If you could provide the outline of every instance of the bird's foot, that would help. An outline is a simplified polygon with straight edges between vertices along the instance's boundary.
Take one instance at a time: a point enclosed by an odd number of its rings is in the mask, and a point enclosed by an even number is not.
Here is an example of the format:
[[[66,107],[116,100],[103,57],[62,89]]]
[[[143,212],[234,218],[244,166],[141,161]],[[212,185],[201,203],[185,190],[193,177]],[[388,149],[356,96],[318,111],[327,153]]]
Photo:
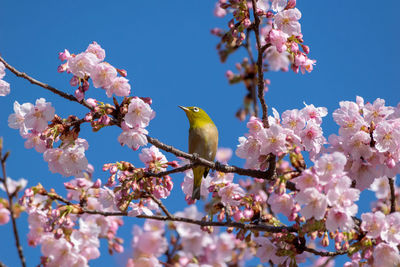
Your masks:
[[[192,153],[192,160],[195,164],[199,159],[199,157],[200,157],[198,153]]]

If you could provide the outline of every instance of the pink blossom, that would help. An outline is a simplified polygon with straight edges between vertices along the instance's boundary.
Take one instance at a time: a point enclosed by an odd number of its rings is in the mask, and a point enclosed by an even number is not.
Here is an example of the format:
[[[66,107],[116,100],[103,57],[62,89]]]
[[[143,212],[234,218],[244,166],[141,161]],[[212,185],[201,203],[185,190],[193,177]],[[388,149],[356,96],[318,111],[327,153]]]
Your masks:
[[[251,116],[247,125],[246,125],[249,130],[249,133],[254,136],[255,136],[263,129],[264,129],[262,122],[258,117]]]
[[[312,121],[309,121],[306,126],[306,128],[302,130],[299,134],[300,137],[303,145],[306,151],[310,151],[310,157],[313,158],[321,151],[322,146],[326,143],[326,139],[323,136],[322,128],[319,125]]]
[[[343,175],[344,167],[347,161],[346,157],[341,153],[339,152],[335,152],[332,154],[325,154],[320,157],[315,163],[315,170],[319,178],[322,185],[329,183],[330,180],[336,177],[339,177]]]
[[[109,64],[105,62],[103,62],[94,66],[90,74],[95,88],[107,88],[111,86],[113,82],[113,81],[117,76],[117,72],[115,68]]]
[[[219,162],[224,163],[226,164],[232,156],[232,149],[228,148],[218,148],[216,155],[216,160]]]
[[[147,207],[141,204],[131,203],[129,205],[130,209],[131,208],[128,212],[128,216],[133,217],[135,217],[142,214],[149,215],[153,215],[153,212]]]
[[[129,85],[129,80],[123,77],[116,77],[113,81],[112,83],[107,89],[106,93],[108,97],[112,97],[110,96],[114,93],[117,96],[127,96],[130,94],[131,88],[130,83]]]
[[[85,52],[79,54],[74,57],[69,58],[68,63],[69,71],[74,75],[82,79],[90,75],[95,67],[100,61],[100,59],[94,54],[89,52]]]
[[[40,134],[39,134],[35,132],[31,132],[33,133],[28,133],[22,136],[25,138],[27,138],[27,139],[24,144],[24,147],[28,149],[32,148],[36,148],[35,149],[37,152],[42,153],[45,151],[46,151],[47,147],[45,140],[42,139]]]
[[[123,131],[118,137],[118,141],[119,141],[121,145],[125,145],[134,150],[136,150],[141,146],[143,146],[147,145],[147,140],[146,136],[149,132],[147,130],[139,127],[140,128],[135,128],[131,129],[125,126],[126,127],[122,127]]]
[[[11,128],[15,129],[19,129],[21,134],[25,134],[29,131],[28,130],[25,124],[25,117],[27,113],[30,113],[34,106],[30,103],[25,103],[21,105],[16,101],[15,100],[13,108],[15,113],[11,114],[8,118],[8,126]]]
[[[390,116],[395,111],[393,107],[386,107],[385,104],[385,100],[378,98],[374,101],[374,103],[373,104],[369,103],[365,104],[364,109],[363,107],[364,116],[365,120],[369,123],[373,122],[372,121],[376,124],[384,120]]]
[[[10,92],[10,85],[9,83],[5,81],[0,79],[0,96],[5,96],[9,94]]]
[[[376,142],[375,147],[379,152],[390,152],[392,153],[398,150],[400,146],[400,127],[394,127],[397,125],[387,121],[383,121],[377,125],[375,130],[373,133],[373,137]]]
[[[86,52],[94,54],[100,61],[103,61],[105,58],[105,50],[101,48],[101,47],[98,43],[94,41],[94,42],[90,44],[86,50]]]
[[[374,213],[365,213],[361,215],[362,222],[361,224],[361,228],[362,230],[367,232],[366,236],[370,238],[376,238],[380,237],[381,233],[386,230],[387,226],[385,218],[385,215],[380,211],[378,211]]]
[[[104,187],[99,189],[99,195],[98,200],[102,205],[104,208],[108,208],[110,207],[114,208],[114,207],[116,203],[115,195],[114,191],[107,187]]]
[[[317,187],[319,184],[319,179],[317,175],[315,173],[308,169],[306,169],[306,170],[302,172],[300,176],[295,178],[295,179],[290,180],[292,181],[296,184],[296,188],[300,190],[304,190],[308,188],[317,188]]]
[[[301,209],[301,214],[307,219],[309,219],[313,217],[317,220],[319,220],[323,219],[328,205],[326,196],[325,195],[320,193],[317,189],[313,188],[308,188],[303,191],[300,191],[295,198],[298,203],[306,206]]]
[[[372,148],[370,146],[371,139],[370,134],[363,131],[358,131],[352,136],[351,136],[350,140],[346,139],[347,143],[346,141],[345,149],[355,161],[359,159],[362,158],[366,160],[370,158],[374,152]]]
[[[139,227],[135,225],[133,231],[133,240],[132,245],[134,249],[140,251],[141,253],[153,255],[157,257],[161,256],[165,252],[168,247],[167,241],[164,236],[160,235],[160,233],[156,231],[144,231]]]
[[[267,38],[270,43],[274,46],[275,46],[278,52],[281,53],[287,49],[286,43],[289,36],[285,33],[279,30],[273,29],[271,29]]]
[[[193,191],[193,174],[192,170],[190,170],[185,173],[185,175],[184,180],[181,185],[182,190],[185,195],[187,196],[191,196]],[[208,188],[210,184],[210,177],[208,176],[205,178],[203,178],[200,189],[200,193],[201,197],[206,198],[208,197],[209,193]]]
[[[299,22],[298,21],[301,17],[301,12],[296,8],[293,9],[285,10],[277,13],[275,17],[275,21],[274,22],[277,28],[279,29],[290,36],[294,35],[295,36],[300,35],[301,33],[301,26]]]
[[[69,59],[71,56],[70,52],[66,49],[64,49],[64,51],[59,53],[59,57],[60,61],[64,61]]]
[[[257,248],[256,257],[260,258],[260,261],[264,263],[264,262],[268,262],[271,261],[275,264],[278,264],[282,263],[285,258],[276,255],[277,251],[277,247],[267,238],[262,236],[260,236],[253,239],[259,247]]]
[[[36,100],[35,106],[31,109],[29,111],[25,116],[25,117],[24,121],[27,128],[30,129],[37,131],[35,132],[40,132],[46,129],[48,125],[48,121],[52,120],[54,118],[55,110],[51,105],[51,103],[46,101],[44,98],[41,98]]]
[[[356,103],[348,101],[341,101],[339,104],[340,108],[335,110],[332,115],[335,121],[340,127],[339,131],[340,135],[347,136],[351,135],[360,130],[362,126],[366,126],[368,124],[364,120],[360,113],[360,107]]]
[[[306,120],[305,119],[299,111],[300,110],[295,109],[293,110],[288,110],[282,113],[282,123],[283,127],[285,127],[291,129],[296,132],[298,132],[304,128],[306,124]]]
[[[51,261],[46,266],[55,266],[66,267],[73,266],[79,262],[79,266],[88,266],[87,261],[83,256],[79,255],[79,251],[63,238],[57,239],[53,239],[55,238],[49,236],[43,240],[42,246],[41,250],[44,256],[48,257]]]
[[[141,254],[137,255],[132,259],[129,259],[127,264],[126,267],[162,267],[163,265],[159,262],[158,258],[153,255]]]
[[[10,218],[10,211],[1,204],[0,205],[0,225],[3,225],[9,222]]]
[[[384,177],[375,178],[373,183],[371,184],[370,189],[370,190],[374,191],[377,198],[380,199],[384,199],[389,195],[390,189],[388,181],[388,179],[386,176],[382,176]]]
[[[268,200],[268,202],[271,206],[273,212],[277,213],[281,213],[288,217],[290,216],[294,207],[294,200],[292,196],[288,194],[284,194],[280,195],[273,193],[275,194],[271,194]]]
[[[400,263],[400,257],[399,252],[396,246],[391,246],[385,243],[381,243],[374,247],[373,256],[374,262],[373,266],[398,266]]]
[[[139,158],[142,162],[146,164],[147,168],[153,162],[158,171],[165,171],[166,169],[167,168],[162,166],[164,165],[168,162],[165,156],[158,148],[153,145],[149,148],[143,148],[140,154],[139,153]]]
[[[308,104],[304,103],[305,107],[300,111],[301,116],[307,121],[311,120],[320,125],[322,122],[322,118],[326,116],[328,113],[327,108],[325,107],[316,107],[312,104],[310,105],[306,105]]]
[[[14,180],[9,177],[7,177],[6,181],[8,190],[10,194],[14,194],[17,190],[17,192],[22,190],[26,187],[27,183],[27,180],[23,178],[21,178],[17,181]],[[5,188],[3,183],[0,183],[0,190],[1,188],[4,192],[5,190]]]
[[[387,242],[393,246],[397,246],[400,242],[400,214],[399,212],[395,212],[386,216],[386,219],[387,227],[382,231],[381,236],[383,240]]]
[[[261,150],[260,148],[261,154],[262,154],[266,155],[270,153],[277,155],[281,153],[285,153],[287,151],[286,142],[286,132],[284,128],[277,124],[271,124],[270,127],[261,132],[259,136],[261,143]]]
[[[214,15],[217,17],[222,17],[226,16],[227,12],[226,9],[221,8],[221,3],[219,0],[215,5],[214,11]]]
[[[246,159],[245,167],[248,168],[258,168],[259,164],[258,160],[260,155],[261,144],[260,140],[257,139],[252,136],[247,137],[249,138],[241,137],[239,137],[239,145],[237,145],[237,148],[235,152],[236,155],[241,158]]]
[[[278,12],[283,11],[287,4],[287,0],[273,0],[271,1],[272,3],[271,7],[273,11]]]
[[[269,70],[273,71],[277,71],[282,70],[287,71],[290,63],[289,58],[288,59],[289,54],[285,51],[281,53],[280,54],[275,46],[270,46],[272,47],[267,48],[265,53],[265,57],[268,62],[269,68]]]
[[[346,211],[341,208],[335,207],[336,208],[331,208],[328,212],[326,223],[326,227],[329,231],[333,232],[340,228],[340,229],[344,231],[348,231],[352,229],[354,226],[354,222],[352,217]]]
[[[245,194],[244,190],[237,184],[231,183],[222,188],[218,191],[218,195],[221,197],[221,201],[225,206],[229,205],[232,206],[236,206],[240,204],[241,199]]]
[[[155,113],[151,108],[149,104],[145,103],[142,99],[136,97],[132,99],[128,107],[128,112],[125,116],[124,120],[125,120],[126,125],[132,128],[137,126],[143,128],[149,125],[150,120],[154,118],[155,117]]]
[[[358,206],[353,202],[358,201],[360,193],[361,192],[357,189],[353,188],[345,187],[340,183],[341,178],[338,178],[339,182],[335,188],[329,190],[327,194],[328,204],[332,207],[339,207],[344,210],[347,214],[351,216],[355,216],[358,210]]]
[[[0,79],[4,78],[5,74],[5,66],[1,61],[0,63]]]

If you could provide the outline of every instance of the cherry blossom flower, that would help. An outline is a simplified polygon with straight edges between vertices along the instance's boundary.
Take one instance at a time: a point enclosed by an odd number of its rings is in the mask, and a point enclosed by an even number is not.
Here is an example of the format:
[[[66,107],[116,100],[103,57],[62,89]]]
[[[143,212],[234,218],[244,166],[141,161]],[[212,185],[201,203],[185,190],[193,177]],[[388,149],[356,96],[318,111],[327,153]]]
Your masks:
[[[277,213],[281,213],[288,217],[290,216],[294,207],[294,200],[292,196],[286,193],[281,195],[277,194],[273,193],[275,194],[271,194],[268,200],[268,202],[271,206],[273,212]]]
[[[112,84],[108,87],[106,89],[106,93],[108,97],[111,97],[113,93],[114,94],[118,96],[129,96],[131,89],[131,87],[129,83],[129,80],[123,77],[115,77],[117,78],[113,79]]]
[[[315,163],[315,169],[317,174],[318,174],[320,181],[320,183],[324,185],[324,184],[329,183],[329,181],[333,178],[337,177],[341,177],[343,174],[344,167],[347,161],[346,157],[341,153],[339,152],[335,152],[332,154],[325,154],[320,157]]]
[[[395,212],[386,216],[386,219],[387,227],[382,231],[381,236],[382,239],[387,242],[393,246],[397,246],[400,242],[400,214],[399,212]]]
[[[9,222],[10,218],[10,211],[1,204],[0,205],[0,225],[3,225]]]
[[[94,41],[94,42],[90,44],[86,50],[86,52],[94,54],[100,61],[103,61],[105,58],[105,50],[101,48],[101,47],[98,43]]]
[[[20,191],[24,189],[26,186],[28,181],[26,179],[22,178],[21,178],[17,181],[14,180],[9,177],[7,177],[6,181],[8,190],[10,194],[14,194],[16,191]],[[3,183],[0,183],[0,190],[1,188],[4,192],[5,190],[5,188]]]
[[[286,52],[279,53],[279,52],[275,46],[270,46],[272,47],[267,48],[265,52],[265,57],[268,62],[269,68],[270,70],[275,71],[284,70],[282,71],[287,71],[290,63],[288,56],[289,54]]]
[[[142,99],[136,97],[132,99],[128,107],[128,112],[125,116],[124,120],[125,120],[126,125],[132,128],[135,127],[139,127],[143,128],[149,125],[150,120],[154,118],[155,117],[155,113],[151,108],[149,104],[145,103]]]
[[[348,231],[352,229],[354,226],[354,222],[352,217],[343,209],[339,207],[333,207],[335,208],[331,208],[328,212],[326,223],[326,227],[329,231],[333,232],[340,228],[340,229],[344,231]]]
[[[396,246],[391,246],[385,243],[381,243],[374,247],[373,254],[374,263],[373,266],[398,266],[400,263],[400,257],[399,252]]]
[[[147,140],[146,136],[149,132],[145,129],[141,128],[140,127],[131,129],[132,128],[127,127],[125,123],[123,123],[122,126],[123,132],[118,136],[118,140],[121,145],[125,145],[134,150],[137,150],[140,146],[144,146],[147,145]]]
[[[5,96],[9,94],[10,92],[10,85],[9,83],[5,81],[0,79],[0,96]]]
[[[281,125],[275,124],[271,124],[270,127],[261,132],[259,136],[262,145],[260,150],[261,154],[266,155],[270,153],[277,155],[280,153],[284,153],[287,151],[286,144],[286,138],[285,129],[280,126]]]
[[[378,211],[374,213],[365,213],[361,215],[362,222],[361,225],[361,229],[366,232],[367,232],[366,236],[370,238],[376,238],[380,237],[381,233],[386,230],[387,226],[385,216],[381,211]]]
[[[300,191],[295,198],[298,203],[306,206],[301,209],[301,214],[307,219],[309,219],[313,217],[317,220],[319,220],[323,219],[328,205],[326,196],[325,195],[320,193],[317,189],[313,188],[308,188],[303,191]]]
[[[282,11],[286,6],[287,4],[287,0],[272,0],[271,3],[272,1],[271,7],[273,11],[278,12]]]
[[[51,103],[46,101],[44,98],[41,98],[36,100],[35,106],[34,107],[28,110],[30,111],[25,114],[24,122],[27,128],[33,130],[37,132],[40,132],[46,129],[48,125],[48,121],[52,120],[54,118],[55,110],[51,105]]]
[[[229,205],[232,206],[236,206],[240,204],[240,200],[245,194],[244,190],[237,184],[231,183],[222,188],[218,191],[218,195],[221,197],[221,201],[225,206]]]
[[[386,107],[385,104],[385,100],[378,98],[372,103],[374,104],[368,103],[364,105],[363,110],[365,120],[369,123],[373,122],[376,124],[384,120],[390,116],[395,111],[393,107]]]
[[[292,8],[294,9],[290,9],[279,12],[276,14],[274,22],[277,28],[279,29],[290,36],[294,35],[295,36],[296,36],[301,34],[301,26],[299,22],[298,21],[301,17],[301,12],[296,8]]]
[[[390,190],[388,179],[386,176],[382,176],[384,177],[380,177],[373,180],[375,181],[371,184],[370,189],[370,190],[374,191],[376,196],[378,199],[382,199],[386,198],[389,194]]]
[[[387,121],[383,121],[377,125],[375,130],[373,133],[373,137],[376,142],[375,147],[379,152],[392,152],[392,153],[399,149],[400,145],[400,127],[395,127],[396,125]]]
[[[100,59],[94,54],[90,52],[85,52],[79,54],[74,57],[69,58],[68,63],[69,71],[74,75],[82,79],[86,77],[86,76],[90,76],[95,67],[100,61]]]
[[[278,52],[281,53],[287,49],[286,43],[289,36],[285,33],[279,30],[271,29],[267,38],[268,39],[267,41],[271,43],[274,47],[275,46]]]
[[[256,257],[259,257],[261,262],[267,262],[271,261],[275,264],[279,264],[283,262],[285,258],[285,257],[276,256],[277,248],[268,238],[261,236],[253,239],[259,246],[256,253]]]
[[[94,66],[91,72],[91,77],[95,88],[107,88],[111,86],[114,80],[117,76],[117,72],[115,68],[109,64],[104,62],[103,62]]]

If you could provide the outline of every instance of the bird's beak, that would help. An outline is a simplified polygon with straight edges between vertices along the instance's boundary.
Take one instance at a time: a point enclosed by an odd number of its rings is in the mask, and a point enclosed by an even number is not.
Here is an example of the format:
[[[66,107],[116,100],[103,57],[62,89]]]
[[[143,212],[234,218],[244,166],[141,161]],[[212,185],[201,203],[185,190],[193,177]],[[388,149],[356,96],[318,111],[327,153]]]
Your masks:
[[[186,112],[190,110],[189,109],[183,106],[177,106]]]

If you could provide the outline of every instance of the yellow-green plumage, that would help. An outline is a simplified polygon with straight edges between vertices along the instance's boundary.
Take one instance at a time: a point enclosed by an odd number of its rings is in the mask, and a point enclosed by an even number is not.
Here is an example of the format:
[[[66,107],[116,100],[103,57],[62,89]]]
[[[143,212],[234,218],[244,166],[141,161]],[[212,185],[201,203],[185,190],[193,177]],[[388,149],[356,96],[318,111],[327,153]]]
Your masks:
[[[198,154],[201,157],[208,160],[213,161],[215,157],[217,151],[218,143],[218,131],[215,125],[211,119],[204,110],[197,107],[186,107],[178,106],[184,110],[189,120],[190,127],[189,130],[189,153],[193,154],[194,153]],[[198,166],[193,168],[194,182],[193,188],[192,199],[200,199],[200,192],[201,182],[202,178],[207,176],[209,169],[203,166]]]

